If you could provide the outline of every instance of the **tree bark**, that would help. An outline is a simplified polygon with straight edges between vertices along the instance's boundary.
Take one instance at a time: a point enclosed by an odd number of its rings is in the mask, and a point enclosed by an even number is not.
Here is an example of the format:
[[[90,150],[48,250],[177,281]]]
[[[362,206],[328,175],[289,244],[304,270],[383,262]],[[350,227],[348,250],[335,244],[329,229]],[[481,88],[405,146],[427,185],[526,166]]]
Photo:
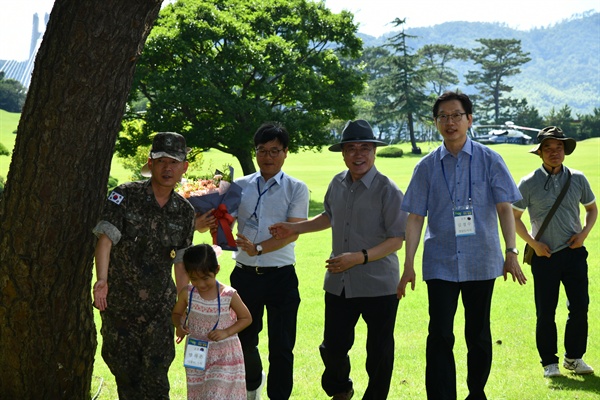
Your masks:
[[[0,199],[0,397],[8,399],[89,399],[96,344],[96,332],[92,310],[91,289],[94,239],[91,230],[96,223],[106,196],[106,188],[113,151],[138,57],[160,9],[162,0],[106,0],[100,1],[56,0],[36,62],[29,91],[18,127],[14,151],[4,193]]]

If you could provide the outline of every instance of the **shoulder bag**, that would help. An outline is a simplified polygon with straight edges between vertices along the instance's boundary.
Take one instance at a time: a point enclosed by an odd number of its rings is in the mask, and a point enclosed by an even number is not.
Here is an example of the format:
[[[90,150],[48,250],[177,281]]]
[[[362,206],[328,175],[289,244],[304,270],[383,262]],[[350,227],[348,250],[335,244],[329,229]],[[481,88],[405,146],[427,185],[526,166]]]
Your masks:
[[[566,193],[570,185],[571,175],[571,171],[567,170],[568,174],[568,178],[566,183],[549,212],[545,218],[540,228],[535,237],[535,240],[538,241],[541,237],[548,225],[555,212],[560,204]],[[523,263],[530,264],[535,250],[530,246],[527,243],[524,250]]]

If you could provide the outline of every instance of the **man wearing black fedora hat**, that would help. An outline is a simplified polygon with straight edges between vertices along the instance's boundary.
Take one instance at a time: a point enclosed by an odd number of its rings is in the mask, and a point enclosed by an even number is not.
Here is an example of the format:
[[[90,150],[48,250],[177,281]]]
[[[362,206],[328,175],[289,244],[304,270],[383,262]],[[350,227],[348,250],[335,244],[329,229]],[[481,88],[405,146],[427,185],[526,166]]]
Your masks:
[[[330,183],[324,199],[325,211],[310,220],[296,223],[278,223],[271,226],[271,233],[277,238],[332,228],[332,248],[330,258],[326,260],[325,288],[325,321],[324,336],[320,351],[325,367],[321,382],[324,390],[332,399],[341,400],[350,399],[354,394],[353,383],[350,377],[350,359],[348,354],[353,344],[355,326],[361,315],[367,325],[368,331],[366,341],[367,354],[366,369],[370,379],[362,399],[386,399],[389,391],[394,359],[394,330],[398,301],[395,295],[399,274],[397,251],[402,247],[407,214],[400,209],[403,195],[395,183],[378,171],[374,165],[376,147],[387,144],[376,139],[368,122],[363,120],[347,122],[342,134],[342,141],[329,147],[329,151],[342,152],[344,161],[348,169],[336,175]]]
[[[174,331],[171,321],[171,312],[175,303],[177,294],[189,281],[183,265],[183,254],[186,248],[191,246],[194,232],[194,210],[190,203],[173,190],[188,166],[186,159],[188,150],[184,136],[171,132],[160,132],[155,135],[146,167],[150,179],[122,184],[114,189],[108,197],[100,220],[92,232],[98,237],[95,253],[96,275],[97,280],[93,287],[94,305],[99,309],[102,320],[102,356],[115,378],[119,399],[169,399],[168,370],[175,356]],[[176,286],[173,281],[173,268],[175,272]]]
[[[530,152],[539,156],[543,165],[522,179],[518,186],[523,199],[514,203],[513,208],[517,233],[536,251],[531,260],[537,321],[536,326],[536,342],[545,377],[554,377],[562,375],[558,366],[557,331],[555,315],[562,281],[568,301],[569,314],[564,335],[565,352],[562,366],[576,374],[591,374],[594,370],[581,359],[586,351],[588,331],[588,309],[589,303],[587,265],[588,252],[584,246],[584,242],[595,223],[598,213],[595,197],[588,181],[582,172],[571,169],[563,165],[565,155],[571,155],[576,147],[576,140],[565,137],[560,127],[550,126],[541,130],[537,136],[537,144]],[[536,238],[545,218],[565,186],[566,191],[540,238]],[[533,232],[528,232],[520,217],[527,208]],[[585,226],[581,227],[579,203],[586,209]]]

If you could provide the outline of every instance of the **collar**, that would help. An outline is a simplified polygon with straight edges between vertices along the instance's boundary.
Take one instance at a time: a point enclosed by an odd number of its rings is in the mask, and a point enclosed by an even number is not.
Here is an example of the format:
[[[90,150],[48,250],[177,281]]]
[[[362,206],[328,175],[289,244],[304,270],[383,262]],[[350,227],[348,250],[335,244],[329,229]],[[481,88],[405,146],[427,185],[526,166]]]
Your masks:
[[[561,166],[560,171],[556,174],[553,175],[557,176],[565,172],[566,168],[563,163]],[[550,175],[544,167],[543,164],[540,167],[540,169],[545,176],[549,176]]]
[[[365,185],[367,189],[370,188],[371,185],[374,179],[378,172],[378,171],[375,166],[374,164],[371,169],[358,181],[355,182],[361,182]],[[354,182],[351,177],[349,170],[344,171],[346,172],[343,178],[349,185],[352,185]]]
[[[473,147],[472,140],[467,136],[466,140],[460,152],[464,152],[471,156],[473,155]],[[442,142],[441,149],[441,153],[440,158],[442,159],[447,156],[452,156],[452,155],[447,149],[443,143]]]
[[[284,174],[282,170],[281,170],[271,178],[267,180],[266,182],[259,169],[259,171],[255,172],[253,176],[251,178],[251,182],[254,183],[259,179],[261,183],[265,184],[270,181],[274,181],[280,186],[283,179]]]

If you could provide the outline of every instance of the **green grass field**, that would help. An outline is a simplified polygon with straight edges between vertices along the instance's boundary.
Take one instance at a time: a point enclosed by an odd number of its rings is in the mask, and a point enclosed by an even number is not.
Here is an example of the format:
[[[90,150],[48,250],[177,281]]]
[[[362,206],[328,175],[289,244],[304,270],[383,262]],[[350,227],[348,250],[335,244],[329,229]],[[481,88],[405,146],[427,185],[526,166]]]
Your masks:
[[[497,279],[492,309],[492,331],[494,339],[494,361],[486,392],[490,399],[522,400],[555,399],[597,399],[600,394],[600,377],[596,375],[583,377],[569,375],[551,380],[544,379],[535,346],[535,312],[533,300],[533,287],[530,270],[525,266],[524,270],[530,281],[524,286]],[[330,231],[303,235],[297,242],[297,264],[302,300],[299,314],[293,399],[327,399],[320,387],[321,362],[318,347],[322,339],[323,315],[323,294],[322,285],[325,261],[330,253]],[[425,399],[424,375],[425,371],[425,342],[428,324],[426,286],[418,279],[416,289],[400,302],[396,328],[395,367],[389,399]],[[289,155],[284,166],[285,172],[306,182],[311,190],[311,216],[319,212],[327,185],[334,174],[344,169],[341,153],[309,152]],[[600,372],[600,261],[600,226],[596,226],[587,240],[591,301],[589,314],[590,326],[586,361]],[[565,165],[585,172],[596,195],[600,194],[600,139],[596,138],[578,143],[575,153],[566,159]],[[529,146],[503,144],[494,147],[503,157],[517,182],[524,175],[541,166],[539,158],[528,153]],[[366,386],[367,377],[364,371],[366,329],[361,321],[357,327],[356,342],[350,354],[356,399],[361,399]],[[399,159],[377,158],[376,165],[379,170],[393,179],[402,190],[406,189],[418,157],[409,154]],[[460,306],[455,321],[458,398],[466,398],[466,349],[463,336],[464,322]],[[95,364],[92,394],[96,393],[102,382],[98,399],[117,399],[114,380],[102,359],[98,346]],[[170,370],[171,399],[186,399],[185,373],[182,363],[182,345],[178,345],[177,357]],[[0,112],[0,140],[8,149],[12,150],[18,115]],[[228,155],[210,150],[205,155],[205,168],[232,164],[239,176],[241,170],[237,161]],[[220,259],[222,268],[218,279],[228,284],[233,263],[227,252]],[[563,293],[556,316],[560,339],[563,333],[566,316],[566,300]],[[111,172],[121,183],[127,181],[128,174],[115,159]],[[267,366],[267,337],[263,333],[260,344],[264,365]],[[6,177],[10,157],[0,157],[0,176]],[[208,234],[196,234],[195,243],[210,242]],[[425,153],[439,144],[420,143]],[[96,310],[96,326],[100,328],[100,318]],[[525,243],[518,237],[518,246],[521,250]],[[559,340],[559,355],[563,353],[562,340]],[[402,145],[406,155],[411,145]],[[405,255],[401,249],[400,260]],[[267,398],[265,389],[262,398]]]

